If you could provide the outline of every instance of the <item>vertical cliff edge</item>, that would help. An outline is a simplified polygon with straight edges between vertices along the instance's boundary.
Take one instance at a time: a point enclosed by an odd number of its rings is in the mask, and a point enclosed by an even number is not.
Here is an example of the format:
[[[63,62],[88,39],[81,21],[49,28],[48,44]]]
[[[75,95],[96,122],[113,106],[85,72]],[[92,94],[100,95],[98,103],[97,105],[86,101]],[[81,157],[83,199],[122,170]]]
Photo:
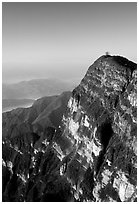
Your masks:
[[[137,136],[136,132],[137,114],[137,73],[136,64],[135,64],[120,56],[102,56],[90,66],[85,76],[78,87],[73,90],[73,94],[69,101],[68,105],[69,111],[67,115],[63,120],[64,124],[64,131],[63,135],[71,141],[71,147],[65,150],[67,152],[73,152],[72,159],[68,162],[64,173],[72,184],[75,184],[74,195],[77,201],[136,201],[137,161]]]

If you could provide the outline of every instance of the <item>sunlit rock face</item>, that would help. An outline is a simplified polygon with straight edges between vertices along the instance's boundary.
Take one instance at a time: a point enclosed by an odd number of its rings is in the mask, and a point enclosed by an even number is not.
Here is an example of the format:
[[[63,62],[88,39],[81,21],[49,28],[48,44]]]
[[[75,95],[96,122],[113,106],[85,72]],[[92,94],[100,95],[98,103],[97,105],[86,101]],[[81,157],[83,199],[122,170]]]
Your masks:
[[[63,136],[71,141],[72,150],[66,152],[73,152],[71,160],[66,162],[66,167],[64,174],[73,187],[73,193],[75,201],[123,201],[136,201],[136,188],[137,162],[136,158],[137,150],[136,126],[137,118],[136,114],[137,104],[137,75],[136,64],[133,63],[122,57],[116,56],[102,56],[91,66],[89,68],[85,76],[78,87],[73,90],[73,94],[68,103],[69,113],[63,118],[64,128]],[[68,157],[69,153],[65,156]]]
[[[90,201],[99,202],[131,202],[136,201],[137,163],[137,136],[136,132],[137,126],[137,75],[136,64],[122,57],[106,55],[101,57],[91,65],[78,87],[73,90],[72,94],[65,97],[51,104],[44,110],[36,116],[34,113],[24,113],[24,121],[22,125],[22,119],[17,125],[21,128],[16,128],[14,123],[14,133],[12,130],[12,137],[9,132],[12,128],[7,125],[4,130],[3,149],[3,175],[4,179],[3,188],[4,201],[35,201],[39,202],[58,201],[73,201],[86,202]],[[15,189],[11,189],[12,184],[16,182]],[[60,114],[58,122],[54,119]]]

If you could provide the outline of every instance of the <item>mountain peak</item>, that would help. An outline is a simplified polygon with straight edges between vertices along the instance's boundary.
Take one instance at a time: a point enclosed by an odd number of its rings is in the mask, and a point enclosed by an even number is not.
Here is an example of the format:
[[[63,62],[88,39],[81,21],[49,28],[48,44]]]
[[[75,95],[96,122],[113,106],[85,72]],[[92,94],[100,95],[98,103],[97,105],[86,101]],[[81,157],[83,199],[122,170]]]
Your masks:
[[[85,76],[82,80],[78,87],[75,88],[69,103],[69,113],[66,119],[64,132],[66,132],[65,137],[70,138],[73,144],[76,144],[76,155],[72,160],[72,166],[76,161],[76,156],[81,154],[79,169],[85,167],[91,169],[92,174],[86,174],[92,178],[93,187],[90,188],[90,201],[133,201],[136,190],[136,173],[131,175],[129,169],[127,171],[127,165],[136,172],[136,156],[137,152],[136,141],[136,124],[137,120],[136,116],[137,96],[137,89],[136,85],[137,79],[137,68],[136,64],[120,56],[102,56],[93,63],[89,68]],[[78,180],[80,192],[77,193],[77,201],[87,200],[81,192],[87,191],[87,186],[85,191],[81,186],[88,181],[85,178],[86,173],[81,173],[83,178]],[[73,179],[73,177],[70,173],[71,167],[69,166],[67,177]],[[129,196],[127,192],[130,189],[132,192]],[[123,185],[128,186],[128,190],[123,187]],[[114,176],[119,175],[119,180]],[[120,189],[122,188],[123,193],[122,195]],[[124,161],[125,156],[128,160]],[[135,181],[130,183],[131,179]],[[118,186],[114,185],[118,182]],[[127,177],[130,178],[128,181]]]
[[[12,114],[9,112],[4,114],[3,127],[4,134],[3,145],[3,150],[4,188],[3,192],[4,201],[27,201],[48,202],[57,201],[104,202],[131,202],[136,201],[137,191],[137,127],[137,75],[136,64],[121,56],[117,56],[103,55],[90,66],[80,84],[73,90],[71,94],[67,92],[58,97],[45,98],[41,99],[34,103],[30,112],[20,110],[20,116],[14,110]],[[15,188],[11,189],[14,184]]]
[[[120,56],[109,56],[103,55],[94,62],[88,69],[85,76],[82,80],[79,86],[75,88],[74,93],[78,89],[81,95],[89,91],[89,89],[92,94],[95,90],[99,90],[100,94],[110,96],[117,94],[125,90],[129,83],[132,78],[132,73],[136,73],[137,65],[133,62],[132,62],[125,58]]]

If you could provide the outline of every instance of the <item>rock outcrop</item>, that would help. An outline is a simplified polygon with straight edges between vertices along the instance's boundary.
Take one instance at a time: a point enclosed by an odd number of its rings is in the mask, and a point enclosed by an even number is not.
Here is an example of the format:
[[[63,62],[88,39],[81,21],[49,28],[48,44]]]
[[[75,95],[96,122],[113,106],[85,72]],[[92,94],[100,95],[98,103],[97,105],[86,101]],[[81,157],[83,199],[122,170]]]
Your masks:
[[[137,191],[137,132],[137,65],[123,57],[106,55],[101,57],[91,65],[78,87],[74,89],[71,96],[68,101],[67,106],[62,113],[63,119],[61,115],[57,125],[57,120],[50,120],[49,108],[42,113],[40,118],[34,119],[29,123],[20,123],[20,133],[17,133],[16,141],[14,139],[14,133],[9,134],[4,132],[8,130],[8,126],[4,129],[3,152],[3,201],[75,201],[114,202],[136,201]],[[57,118],[62,109],[58,110],[59,104],[51,106],[57,108],[53,118]],[[16,155],[11,149],[12,147],[16,151]],[[24,125],[26,131],[21,131]],[[18,143],[21,137],[23,142]]]

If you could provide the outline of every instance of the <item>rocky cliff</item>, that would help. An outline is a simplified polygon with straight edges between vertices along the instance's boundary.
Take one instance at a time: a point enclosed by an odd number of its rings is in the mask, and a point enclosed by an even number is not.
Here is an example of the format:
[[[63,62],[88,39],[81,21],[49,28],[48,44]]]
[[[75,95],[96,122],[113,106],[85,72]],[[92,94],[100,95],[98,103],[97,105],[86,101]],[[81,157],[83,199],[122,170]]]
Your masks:
[[[20,128],[25,125],[22,121],[20,127],[16,125],[13,128],[20,129],[15,140],[15,135],[4,131],[3,148],[3,201],[96,201],[94,202],[111,201],[120,202],[129,201],[131,202],[136,201],[137,189],[137,132],[137,65],[123,57],[106,55],[101,57],[91,65],[78,87],[73,90],[72,95],[68,100],[67,107],[62,111],[63,116],[62,120],[50,120],[51,115],[48,108],[41,116],[26,123],[25,132]],[[62,112],[58,110],[59,104],[52,118],[56,118]],[[4,129],[9,130],[9,125]],[[52,105],[54,111],[55,105]],[[4,124],[6,119],[3,119]],[[22,138],[22,140],[18,142]]]

